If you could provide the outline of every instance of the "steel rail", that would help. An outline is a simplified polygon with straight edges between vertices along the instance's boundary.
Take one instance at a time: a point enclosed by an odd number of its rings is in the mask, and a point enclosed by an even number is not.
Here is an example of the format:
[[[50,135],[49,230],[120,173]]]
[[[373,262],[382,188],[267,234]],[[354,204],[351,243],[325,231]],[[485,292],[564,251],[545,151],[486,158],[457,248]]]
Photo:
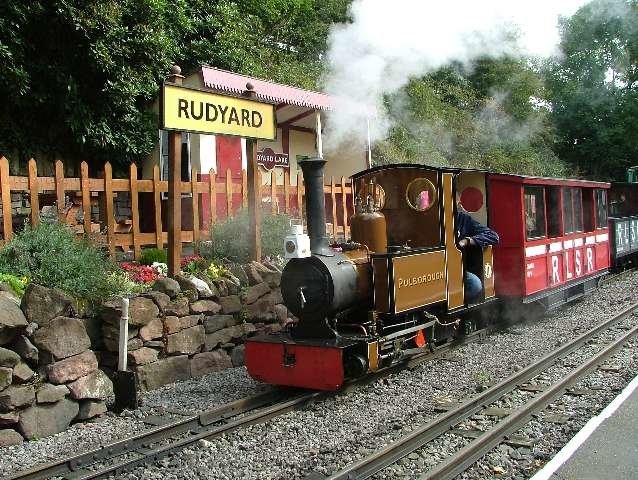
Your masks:
[[[448,431],[461,421],[483,409],[520,385],[528,381],[551,366],[558,360],[576,350],[600,333],[628,317],[638,308],[638,303],[634,303],[617,314],[613,317],[555,350],[547,354],[537,361],[453,409],[443,414],[389,445],[327,477],[328,480],[341,480],[366,479],[425,445]]]
[[[631,338],[638,333],[638,325],[626,333],[616,339],[604,349],[594,356],[537,396],[533,398],[522,407],[516,410],[499,422],[492,428],[474,440],[431,470],[420,476],[418,480],[448,480],[463,472],[483,456],[501,443],[509,435],[518,430],[528,422],[534,414],[541,410],[557,398],[564,394],[567,389],[585,375],[593,370],[604,360],[610,356]]]
[[[269,391],[222,405],[218,407],[141,432],[133,436],[113,442],[68,458],[36,466],[19,472],[7,478],[6,480],[37,480],[44,479],[54,476],[64,476],[95,462],[119,455],[138,448],[142,448],[169,436],[178,435],[203,426],[222,421],[230,417],[261,407],[279,399],[285,394],[280,391]]]
[[[623,270],[619,272],[611,273],[605,276],[600,279],[599,286],[606,285],[617,279],[621,279],[633,272],[636,272],[636,267],[632,267]]]

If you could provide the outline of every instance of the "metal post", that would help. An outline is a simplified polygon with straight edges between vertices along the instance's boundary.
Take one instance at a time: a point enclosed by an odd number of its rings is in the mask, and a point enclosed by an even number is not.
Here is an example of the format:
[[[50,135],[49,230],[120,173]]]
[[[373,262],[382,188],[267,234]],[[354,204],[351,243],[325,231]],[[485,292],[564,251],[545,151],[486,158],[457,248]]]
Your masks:
[[[181,153],[182,147],[181,132],[170,131],[168,139],[168,147],[169,151],[168,160],[169,164],[168,181],[168,273],[170,277],[180,272],[181,253],[182,249],[181,234],[182,223],[181,216]],[[180,86],[184,77],[181,74],[180,66],[174,65],[171,70],[171,74],[166,81]]]
[[[136,373],[132,371],[127,371],[128,339],[129,303],[129,298],[122,298],[122,313],[120,317],[119,328],[118,357],[118,369],[113,378],[113,383],[115,399],[115,410],[120,411],[127,409],[137,409],[138,403],[136,377]]]
[[[128,314],[129,310],[129,298],[122,298],[122,312],[119,324],[119,343],[118,350],[119,354],[118,361],[118,371],[127,371],[127,361],[128,325],[129,318]]]
[[[323,152],[322,135],[321,112],[317,110],[316,115],[316,137],[317,151],[317,155],[319,158],[323,158]]]
[[[257,140],[248,138],[246,139],[247,161],[246,176],[247,174],[247,186],[248,190],[247,195],[249,222],[249,241],[250,255],[253,260],[257,261],[261,261],[261,199],[259,194],[262,180],[257,161]],[[252,84],[247,82],[244,95],[249,98],[256,98],[256,93]]]

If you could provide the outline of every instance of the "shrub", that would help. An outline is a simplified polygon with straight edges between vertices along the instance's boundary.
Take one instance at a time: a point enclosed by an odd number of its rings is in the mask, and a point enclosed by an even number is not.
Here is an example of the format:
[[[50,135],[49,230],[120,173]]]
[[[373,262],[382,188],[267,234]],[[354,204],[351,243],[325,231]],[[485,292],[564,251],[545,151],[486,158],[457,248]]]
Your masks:
[[[194,273],[204,272],[209,266],[209,262],[201,256],[197,255],[189,255],[191,256],[186,256],[181,259],[180,265],[183,272]]]
[[[249,260],[248,226],[249,222],[247,210],[241,209],[234,217],[228,218],[223,222],[216,223],[211,230],[211,241],[202,244],[202,254],[209,258],[218,259],[227,259],[231,261],[241,263]],[[283,239],[289,233],[290,217],[284,214],[263,213],[261,224],[261,237],[262,255],[267,256],[281,255],[283,250]]]
[[[206,271],[207,276],[212,280],[216,280],[222,277],[229,272],[224,266],[211,262]]]
[[[143,293],[149,290],[151,284],[134,282],[130,277],[130,273],[122,270],[117,270],[108,274],[106,280],[107,290],[115,292],[124,295]]]
[[[159,277],[158,271],[150,266],[146,265],[140,265],[124,262],[120,264],[121,269],[128,274],[128,278],[134,282],[141,284],[150,284],[155,282]]]
[[[139,261],[140,265],[151,265],[154,263],[162,263],[166,264],[168,260],[166,251],[162,249],[154,248],[150,248],[142,250]]]
[[[78,239],[68,227],[59,223],[47,224],[43,223],[36,227],[28,226],[0,250],[0,271],[27,278],[32,282],[48,287],[57,287],[80,300],[92,303],[100,301],[107,297],[120,292],[120,287],[108,276],[119,269],[100,250],[87,239]]]
[[[0,283],[6,283],[12,289],[14,293],[20,297],[22,297],[24,293],[26,286],[28,283],[28,279],[25,277],[20,278],[14,275],[4,273],[0,273]]]

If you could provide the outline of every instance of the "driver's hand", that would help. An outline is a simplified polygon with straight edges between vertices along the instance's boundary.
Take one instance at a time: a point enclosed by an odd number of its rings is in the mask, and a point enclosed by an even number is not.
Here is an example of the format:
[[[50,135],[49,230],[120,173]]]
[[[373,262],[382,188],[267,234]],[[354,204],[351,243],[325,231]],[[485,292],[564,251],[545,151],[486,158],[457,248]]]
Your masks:
[[[459,248],[462,249],[466,248],[469,244],[470,246],[470,242],[468,238],[462,238],[458,243]]]

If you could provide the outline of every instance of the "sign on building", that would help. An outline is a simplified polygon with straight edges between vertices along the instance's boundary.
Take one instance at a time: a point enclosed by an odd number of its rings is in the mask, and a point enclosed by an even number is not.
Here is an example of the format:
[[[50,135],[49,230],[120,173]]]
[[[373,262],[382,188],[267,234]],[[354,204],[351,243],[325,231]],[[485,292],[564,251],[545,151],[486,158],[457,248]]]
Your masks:
[[[166,130],[175,130],[196,133],[231,135],[249,138],[272,140],[276,139],[276,122],[274,105],[261,103],[249,99],[225,96],[165,83],[163,90],[161,111],[162,123],[162,128]]]
[[[269,171],[276,167],[281,167],[285,169],[289,169],[289,154],[285,153],[276,153],[270,148],[266,148],[261,151],[257,152],[257,163],[262,166]]]

